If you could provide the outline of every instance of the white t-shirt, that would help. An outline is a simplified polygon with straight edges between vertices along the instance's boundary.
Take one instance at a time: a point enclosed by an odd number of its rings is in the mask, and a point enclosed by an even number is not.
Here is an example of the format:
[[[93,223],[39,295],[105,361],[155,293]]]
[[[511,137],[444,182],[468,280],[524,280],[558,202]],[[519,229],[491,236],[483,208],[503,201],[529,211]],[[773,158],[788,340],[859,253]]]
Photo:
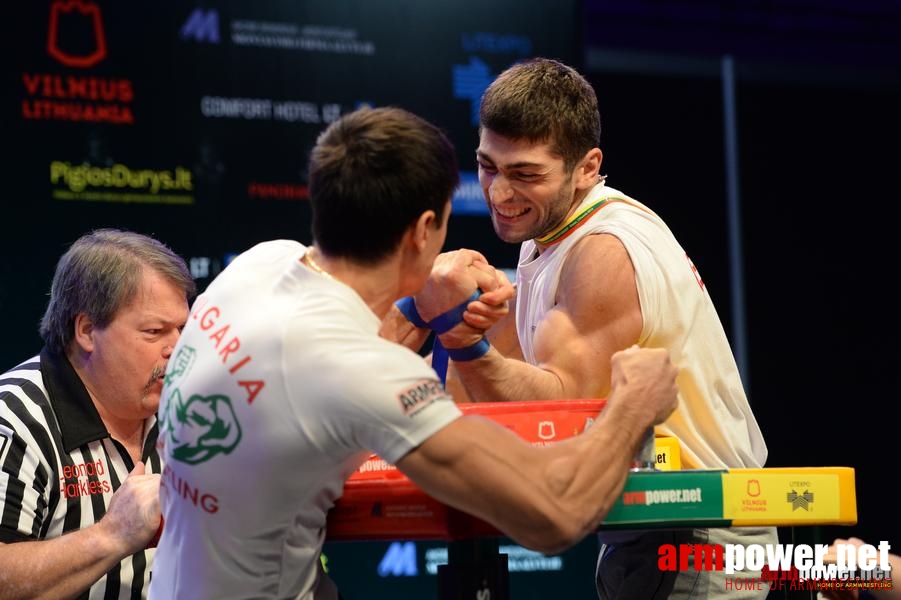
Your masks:
[[[434,372],[416,352],[378,337],[379,320],[352,288],[305,267],[300,261],[307,248],[296,242],[279,240],[260,244],[236,258],[193,304],[188,323],[170,360],[160,410],[160,445],[165,464],[161,497],[165,527],[159,544],[150,590],[151,599],[301,598],[336,599],[334,585],[321,571],[319,558],[324,537],[327,513],[342,492],[345,480],[372,451],[392,464],[461,414]]]
[[[625,246],[634,268],[643,321],[639,344],[643,347],[665,347],[680,370],[677,380],[679,395],[679,407],[655,432],[679,438],[683,468],[754,468],[763,466],[768,450],[748,402],[728,340],[709,294],[696,268],[664,222],[645,205],[600,182],[589,194],[577,211],[606,198],[607,202],[567,237],[548,248],[536,259],[534,241],[523,242],[517,273],[517,331],[526,361],[536,365],[531,333],[555,304],[557,289],[565,258],[577,242],[587,235],[606,233],[616,236]]]

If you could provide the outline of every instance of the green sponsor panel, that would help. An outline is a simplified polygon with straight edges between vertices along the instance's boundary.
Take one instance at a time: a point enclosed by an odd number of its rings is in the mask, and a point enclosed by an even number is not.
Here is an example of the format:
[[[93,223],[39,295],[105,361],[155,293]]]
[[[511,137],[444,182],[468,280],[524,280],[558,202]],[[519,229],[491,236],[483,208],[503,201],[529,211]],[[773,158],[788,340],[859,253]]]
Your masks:
[[[731,525],[731,521],[724,519],[722,470],[684,470],[674,471],[630,472],[624,489],[602,525],[601,529],[611,529],[697,525],[719,527]]]

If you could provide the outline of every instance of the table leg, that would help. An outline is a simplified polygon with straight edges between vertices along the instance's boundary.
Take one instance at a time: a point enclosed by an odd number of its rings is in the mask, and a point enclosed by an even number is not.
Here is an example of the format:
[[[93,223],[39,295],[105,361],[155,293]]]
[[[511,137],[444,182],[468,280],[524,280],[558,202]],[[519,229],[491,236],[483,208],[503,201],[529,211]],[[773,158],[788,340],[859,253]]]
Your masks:
[[[477,539],[450,541],[448,548],[448,564],[439,566],[438,571],[438,600],[509,600],[507,554],[499,554],[499,540],[495,538],[481,538]]]

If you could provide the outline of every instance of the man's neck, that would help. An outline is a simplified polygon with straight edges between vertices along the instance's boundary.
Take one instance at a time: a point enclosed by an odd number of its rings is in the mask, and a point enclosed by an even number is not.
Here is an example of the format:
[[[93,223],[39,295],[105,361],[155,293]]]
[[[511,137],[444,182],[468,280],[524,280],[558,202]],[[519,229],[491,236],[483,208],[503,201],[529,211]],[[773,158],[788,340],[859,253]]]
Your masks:
[[[117,418],[109,413],[92,395],[92,398],[100,416],[112,438],[121,443],[127,450],[135,463],[141,461],[146,420],[137,421],[132,419],[125,419]]]
[[[375,265],[361,265],[343,258],[326,256],[314,246],[307,254],[302,262],[315,271],[351,287],[356,292],[379,319],[383,319],[395,300],[403,295],[401,288],[401,269],[399,257],[395,255]]]
[[[541,236],[534,238],[536,253],[535,257],[543,253],[550,247],[565,237],[574,229],[581,225],[590,207],[586,205],[586,200],[592,190],[586,190],[575,194],[568,213],[564,219],[555,227]]]

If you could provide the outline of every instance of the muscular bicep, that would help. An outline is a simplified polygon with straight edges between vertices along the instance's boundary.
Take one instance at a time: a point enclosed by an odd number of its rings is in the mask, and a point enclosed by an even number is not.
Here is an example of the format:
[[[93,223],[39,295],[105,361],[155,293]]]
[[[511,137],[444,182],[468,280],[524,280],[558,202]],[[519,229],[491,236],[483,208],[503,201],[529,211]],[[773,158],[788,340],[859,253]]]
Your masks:
[[[555,374],[560,382],[564,398],[606,397],[610,390],[610,360],[613,353],[638,342],[642,328],[642,318],[633,265],[625,248],[616,236],[601,234],[586,237],[572,250],[566,260],[557,291],[556,304],[536,328],[533,341],[536,359],[541,368]]]
[[[505,357],[523,360],[523,356],[516,328],[516,299],[515,297],[509,301],[509,312],[502,318],[487,332],[487,336],[492,345]]]

